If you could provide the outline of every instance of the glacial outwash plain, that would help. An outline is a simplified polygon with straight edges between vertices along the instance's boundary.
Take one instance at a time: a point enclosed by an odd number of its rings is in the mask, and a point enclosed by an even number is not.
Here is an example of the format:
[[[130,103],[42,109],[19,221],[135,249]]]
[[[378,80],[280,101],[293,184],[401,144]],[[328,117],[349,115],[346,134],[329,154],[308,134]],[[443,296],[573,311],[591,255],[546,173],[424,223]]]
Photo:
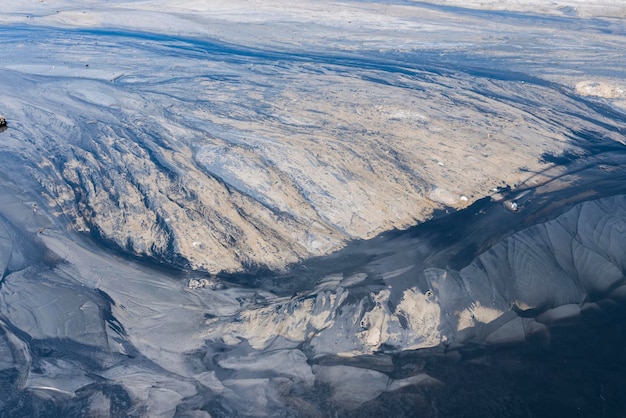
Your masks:
[[[626,3],[620,0],[315,1],[215,0],[3,0],[0,11],[0,417],[626,417]]]

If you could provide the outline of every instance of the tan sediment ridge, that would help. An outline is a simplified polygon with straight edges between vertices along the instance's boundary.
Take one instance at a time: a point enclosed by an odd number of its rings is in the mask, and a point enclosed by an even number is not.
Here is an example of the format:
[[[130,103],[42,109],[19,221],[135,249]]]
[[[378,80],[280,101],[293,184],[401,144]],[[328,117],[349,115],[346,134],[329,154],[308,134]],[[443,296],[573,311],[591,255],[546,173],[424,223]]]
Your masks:
[[[598,101],[618,108],[623,97],[619,85],[573,68],[574,64],[602,65],[572,31],[563,26],[557,40],[553,30],[533,21],[524,32],[517,26],[503,28],[480,16],[466,16],[422,6],[383,6],[371,4],[300,3],[283,8],[261,1],[253,11],[238,3],[224,7],[215,2],[114,2],[105,6],[94,3],[86,13],[69,2],[39,3],[31,20],[25,19],[23,5],[9,1],[4,21],[83,29],[84,42],[70,47],[51,37],[50,58],[22,62],[34,46],[28,43],[17,44],[1,68],[8,83],[0,103],[16,122],[12,135],[3,142],[15,155],[38,155],[37,167],[27,167],[56,213],[67,217],[76,230],[93,232],[122,249],[180,267],[217,273],[239,271],[260,266],[278,270],[301,260],[338,250],[354,239],[369,239],[384,231],[409,227],[430,218],[437,208],[462,208],[504,186],[539,185],[559,172],[543,156],[577,152],[571,139],[588,130],[602,140],[625,141],[612,119],[579,99]],[[554,40],[545,47],[562,66],[547,74],[515,55],[521,50],[533,57],[536,38]],[[471,68],[489,57],[508,60],[545,78],[520,77],[516,66],[473,74]],[[588,42],[602,51],[622,41],[615,36],[594,34]],[[109,47],[124,38],[129,51]],[[151,32],[133,38],[136,30]],[[305,23],[306,32],[296,32]]]

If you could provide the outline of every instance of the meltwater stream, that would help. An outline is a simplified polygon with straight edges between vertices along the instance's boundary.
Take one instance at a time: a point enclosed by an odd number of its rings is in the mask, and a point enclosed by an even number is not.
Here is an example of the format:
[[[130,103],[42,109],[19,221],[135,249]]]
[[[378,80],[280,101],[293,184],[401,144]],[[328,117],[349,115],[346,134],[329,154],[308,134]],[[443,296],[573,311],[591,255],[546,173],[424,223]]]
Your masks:
[[[600,20],[574,20],[440,8],[444,24],[468,19],[455,29],[456,44],[443,29],[439,43],[422,34],[399,48],[393,34],[362,31],[369,48],[349,37],[323,38],[332,28],[307,22],[305,41],[298,22],[277,24],[275,44],[230,42],[203,37],[103,28],[72,29],[34,25],[0,26],[0,112],[9,122],[0,139],[0,416],[159,416],[168,417],[297,416],[484,417],[621,416],[625,415],[626,333],[626,158],[624,109],[614,98],[584,95],[558,77],[614,77],[616,73],[598,54],[623,64],[623,23]],[[558,40],[537,42],[549,30],[560,30]],[[579,45],[580,31],[590,34],[590,45]],[[497,38],[476,36],[476,27]],[[239,40],[236,28],[223,37]]]

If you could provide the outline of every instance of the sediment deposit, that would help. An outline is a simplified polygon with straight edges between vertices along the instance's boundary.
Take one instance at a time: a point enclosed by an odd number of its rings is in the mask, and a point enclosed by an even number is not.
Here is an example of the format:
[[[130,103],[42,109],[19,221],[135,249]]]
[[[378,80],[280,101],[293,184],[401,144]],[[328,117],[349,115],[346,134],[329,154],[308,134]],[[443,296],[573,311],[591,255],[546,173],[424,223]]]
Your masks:
[[[563,378],[557,383],[532,373],[543,360],[526,352],[569,344],[562,327],[621,312],[625,295],[626,196],[625,25],[613,2],[522,2],[389,2],[248,2],[188,1],[28,2],[8,0],[0,14],[0,111],[9,123],[0,138],[0,416],[364,416],[452,416],[468,409],[480,417],[547,413],[546,404],[559,411],[623,411],[622,378],[606,374],[619,368],[586,360],[614,356],[584,355],[585,363],[549,374]],[[619,332],[583,340],[597,347],[622,347]],[[529,381],[530,392],[519,391],[517,381]],[[602,375],[601,398],[594,377]],[[616,334],[615,344],[599,344]]]

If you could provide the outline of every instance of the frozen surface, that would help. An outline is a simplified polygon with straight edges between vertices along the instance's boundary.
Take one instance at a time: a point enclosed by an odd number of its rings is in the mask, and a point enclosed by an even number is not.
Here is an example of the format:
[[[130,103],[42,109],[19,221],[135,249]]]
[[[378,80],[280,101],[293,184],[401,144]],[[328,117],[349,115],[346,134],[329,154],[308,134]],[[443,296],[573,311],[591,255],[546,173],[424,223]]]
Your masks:
[[[589,134],[610,141],[623,142],[622,107],[626,95],[623,83],[623,26],[619,20],[593,20],[484,12],[411,4],[341,3],[298,3],[281,8],[262,3],[252,8],[193,2],[114,2],[74,5],[56,2],[9,3],[2,18],[10,22],[2,27],[2,110],[13,128],[4,135],[5,152],[28,161],[29,175],[43,186],[47,201],[71,220],[73,229],[92,232],[117,247],[167,263],[215,273],[262,266],[274,269],[341,248],[354,238],[371,238],[385,230],[407,227],[430,217],[437,206],[462,208],[499,186],[542,183],[555,174],[543,175],[552,166],[543,155],[577,154],[570,140]],[[590,33],[582,42],[580,30]]]
[[[587,416],[626,413],[622,392],[625,361],[609,347],[622,347],[626,337],[619,326],[626,300],[626,27],[622,2],[368,2],[82,1],[9,1],[3,3],[0,20],[0,113],[8,122],[0,139],[0,416],[462,416],[524,416],[583,411]],[[565,348],[604,351],[576,368],[540,375],[536,370],[579,357]],[[469,384],[481,389],[479,397],[466,390]],[[570,345],[574,335],[593,335]]]

